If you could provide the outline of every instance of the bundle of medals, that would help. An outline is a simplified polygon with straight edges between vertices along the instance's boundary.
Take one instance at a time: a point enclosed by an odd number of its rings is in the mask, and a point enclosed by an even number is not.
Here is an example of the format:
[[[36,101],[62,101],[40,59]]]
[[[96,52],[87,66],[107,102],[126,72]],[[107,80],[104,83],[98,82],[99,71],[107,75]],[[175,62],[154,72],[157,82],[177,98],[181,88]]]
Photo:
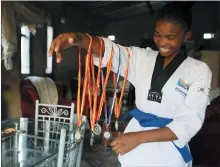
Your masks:
[[[82,140],[83,135],[82,134],[82,115],[84,108],[86,95],[88,98],[90,114],[90,119],[91,133],[90,144],[93,145],[95,135],[103,134],[103,137],[107,140],[111,140],[112,136],[111,130],[108,128],[111,122],[111,118],[114,108],[114,112],[116,120],[115,125],[115,129],[118,130],[119,126],[118,120],[120,116],[120,111],[122,103],[124,91],[125,91],[125,87],[128,74],[128,70],[130,57],[130,54],[127,48],[123,47],[128,53],[128,58],[127,67],[125,71],[123,84],[120,97],[118,101],[117,94],[117,87],[119,79],[120,65],[120,46],[119,49],[119,62],[117,74],[115,72],[113,75],[114,94],[113,95],[110,111],[107,113],[106,98],[106,89],[110,75],[112,67],[112,61],[114,53],[114,50],[112,46],[110,58],[107,64],[107,70],[105,78],[102,68],[101,70],[103,48],[103,42],[101,38],[99,38],[100,42],[100,50],[99,63],[97,77],[95,77],[93,56],[91,52],[92,48],[92,38],[90,35],[86,34],[89,38],[90,42],[89,41],[89,46],[85,60],[85,76],[83,84],[82,96],[81,93],[81,50],[79,47],[79,53],[78,57],[79,61],[78,70],[78,81],[77,104],[77,130],[75,134],[75,142],[78,143]],[[105,113],[105,120],[104,124],[107,128],[103,128],[104,132],[102,134],[102,127],[98,124],[103,110]],[[99,91],[101,87],[102,84],[102,90],[100,94]],[[99,104],[98,101],[98,95],[100,95]]]

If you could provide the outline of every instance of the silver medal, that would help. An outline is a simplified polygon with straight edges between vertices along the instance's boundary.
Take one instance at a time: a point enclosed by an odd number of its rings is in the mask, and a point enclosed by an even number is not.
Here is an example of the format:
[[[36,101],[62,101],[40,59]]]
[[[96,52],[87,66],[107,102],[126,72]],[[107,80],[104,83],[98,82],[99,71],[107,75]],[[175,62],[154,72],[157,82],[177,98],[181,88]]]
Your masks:
[[[80,129],[77,129],[76,133],[75,134],[75,142],[78,143],[81,141],[82,137],[82,133]]]
[[[94,134],[95,133],[91,132],[90,145],[92,146],[94,142]]]
[[[109,131],[105,131],[103,135],[105,136],[103,137],[107,140],[110,140],[112,136],[110,132]]]
[[[93,133],[96,135],[100,135],[102,131],[101,126],[97,123],[96,122]]]
[[[118,120],[116,120],[115,124],[115,128],[117,132],[118,131],[119,125]]]

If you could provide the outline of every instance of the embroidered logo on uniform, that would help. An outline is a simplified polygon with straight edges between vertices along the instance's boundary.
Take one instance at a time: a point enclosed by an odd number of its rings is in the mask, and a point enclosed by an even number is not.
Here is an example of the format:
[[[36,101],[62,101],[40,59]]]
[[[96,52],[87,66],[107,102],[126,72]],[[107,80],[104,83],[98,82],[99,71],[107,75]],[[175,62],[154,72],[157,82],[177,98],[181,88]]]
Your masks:
[[[187,95],[187,92],[189,88],[189,86],[187,84],[186,85],[182,79],[179,79],[177,83],[177,88],[176,86],[175,90],[185,96]]]
[[[196,92],[200,93],[204,95],[209,96],[210,92],[210,89],[208,87],[204,86],[199,86],[196,88]]]
[[[150,101],[152,101],[156,102],[161,103],[162,99],[162,92],[152,91],[154,90],[149,90],[148,97],[147,99]]]
[[[186,85],[182,79],[180,79],[177,84],[179,86],[183,88],[188,90],[189,86],[187,84]]]

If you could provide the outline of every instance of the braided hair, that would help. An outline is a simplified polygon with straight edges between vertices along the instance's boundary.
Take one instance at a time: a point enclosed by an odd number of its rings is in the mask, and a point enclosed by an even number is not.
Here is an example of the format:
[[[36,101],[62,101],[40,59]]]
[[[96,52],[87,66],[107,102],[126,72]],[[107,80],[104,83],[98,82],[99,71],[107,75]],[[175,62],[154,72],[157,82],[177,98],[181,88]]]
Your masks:
[[[185,32],[189,31],[191,27],[192,21],[192,15],[191,10],[193,3],[191,2],[170,2],[163,6],[162,9],[157,13],[156,17],[156,21],[164,20],[168,21],[172,23],[179,24],[184,28]]]

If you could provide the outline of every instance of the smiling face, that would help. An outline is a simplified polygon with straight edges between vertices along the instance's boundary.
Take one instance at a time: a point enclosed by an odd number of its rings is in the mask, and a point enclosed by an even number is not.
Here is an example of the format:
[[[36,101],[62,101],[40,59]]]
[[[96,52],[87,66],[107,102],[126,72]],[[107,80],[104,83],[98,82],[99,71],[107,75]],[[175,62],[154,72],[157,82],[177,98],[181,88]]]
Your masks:
[[[163,57],[175,56],[179,53],[184,42],[191,38],[192,33],[190,32],[185,32],[185,29],[180,25],[182,24],[177,24],[170,22],[166,20],[159,20],[156,22],[156,26],[154,34],[154,41],[158,48],[160,53]]]

